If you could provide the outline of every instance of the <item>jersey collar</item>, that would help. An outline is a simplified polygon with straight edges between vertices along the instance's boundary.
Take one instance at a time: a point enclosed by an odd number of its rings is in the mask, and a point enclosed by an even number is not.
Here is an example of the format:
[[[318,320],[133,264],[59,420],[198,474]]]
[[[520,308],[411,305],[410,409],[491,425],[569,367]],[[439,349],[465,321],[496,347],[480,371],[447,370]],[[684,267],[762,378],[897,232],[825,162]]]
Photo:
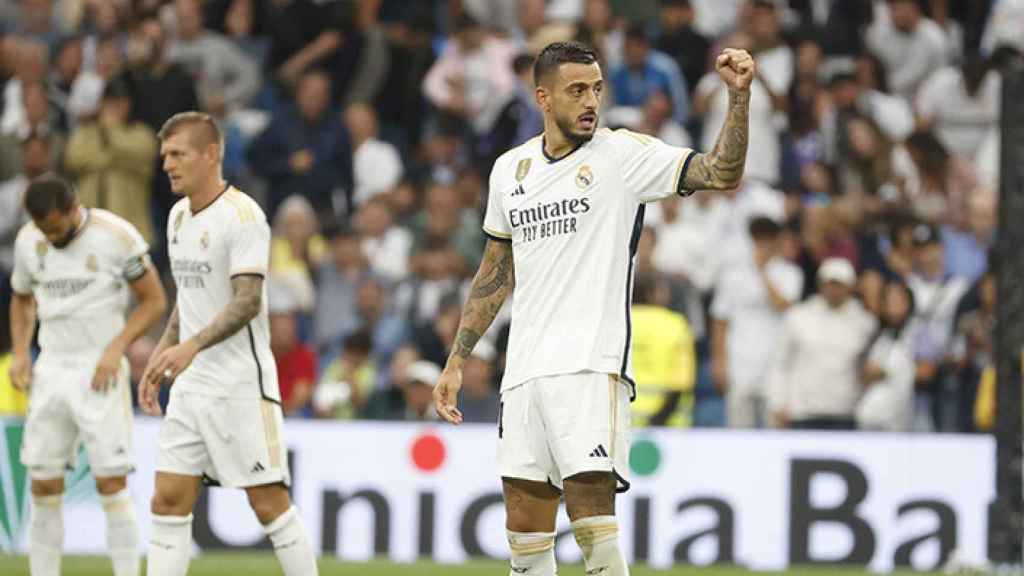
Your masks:
[[[213,205],[231,188],[231,184],[225,181],[225,185],[222,191],[212,200],[206,205],[195,211],[192,211],[191,206],[191,200],[189,208],[192,218],[208,208]]]
[[[545,146],[546,136],[542,135],[540,143],[541,145],[541,151],[544,157],[548,161],[549,165],[565,159],[581,148],[582,148],[586,141],[579,141],[570,151],[559,157],[554,157],[548,154]]]

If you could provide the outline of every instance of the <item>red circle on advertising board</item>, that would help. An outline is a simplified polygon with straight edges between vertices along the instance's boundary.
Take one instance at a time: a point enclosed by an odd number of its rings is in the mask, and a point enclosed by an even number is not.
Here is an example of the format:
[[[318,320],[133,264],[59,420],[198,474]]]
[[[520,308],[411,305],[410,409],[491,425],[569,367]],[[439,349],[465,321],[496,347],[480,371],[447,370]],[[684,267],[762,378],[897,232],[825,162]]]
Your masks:
[[[431,434],[426,434],[416,439],[413,444],[411,450],[411,454],[414,465],[419,469],[426,472],[432,472],[437,470],[443,465],[446,455],[446,449],[444,443],[437,435]]]

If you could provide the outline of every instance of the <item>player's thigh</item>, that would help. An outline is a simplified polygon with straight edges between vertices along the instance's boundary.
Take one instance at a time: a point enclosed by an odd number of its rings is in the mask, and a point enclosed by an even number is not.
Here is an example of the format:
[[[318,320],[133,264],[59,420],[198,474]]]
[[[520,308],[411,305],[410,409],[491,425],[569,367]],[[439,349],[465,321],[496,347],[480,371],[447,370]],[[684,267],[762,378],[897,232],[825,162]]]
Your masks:
[[[88,385],[92,374],[85,374],[81,390],[81,400],[72,408],[94,475],[101,478],[122,477],[134,470],[132,437],[133,415],[129,377],[129,366],[124,359],[114,385],[103,391],[95,391]]]
[[[546,482],[539,482],[515,478],[502,478],[503,492],[506,510],[506,529],[517,532],[553,532],[555,528],[556,517],[560,499],[560,493],[555,487]]]
[[[166,415],[162,421],[158,437],[158,448],[156,471],[179,476],[200,477],[210,469],[210,459],[205,440],[201,432],[200,422],[203,417],[207,398],[191,394],[179,387],[172,387]]]
[[[544,483],[553,483],[560,488],[560,478],[554,466],[540,412],[534,402],[535,385],[536,381],[532,381],[502,392],[500,400],[497,457],[499,477]]]
[[[198,497],[201,486],[201,476],[187,475],[157,471],[155,477],[154,491],[151,502],[151,511],[154,515],[167,516],[187,516],[192,510]]]
[[[291,482],[287,461],[287,449],[283,435],[283,415],[279,404],[258,398],[209,398],[200,425],[200,430],[210,456],[211,468],[207,473],[223,486],[241,488],[282,483],[286,485]]]
[[[79,432],[69,405],[67,379],[74,376],[59,367],[38,362],[33,369],[33,385],[30,392],[28,409],[20,452],[21,460],[28,470],[31,478],[41,480],[53,480],[63,477],[67,467],[73,460]]]
[[[549,447],[561,478],[565,479],[586,472],[609,473],[616,479],[623,490],[628,488],[628,464],[631,418],[629,400],[631,392],[629,384],[614,375],[589,372],[547,378],[537,389],[537,404],[543,412],[543,422]]]

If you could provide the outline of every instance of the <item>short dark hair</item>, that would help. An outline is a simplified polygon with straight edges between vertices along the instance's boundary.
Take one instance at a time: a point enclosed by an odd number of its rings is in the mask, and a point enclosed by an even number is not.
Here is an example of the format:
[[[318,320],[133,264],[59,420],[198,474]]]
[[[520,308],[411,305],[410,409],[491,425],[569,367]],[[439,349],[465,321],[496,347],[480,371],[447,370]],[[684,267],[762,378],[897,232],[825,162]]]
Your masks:
[[[33,180],[26,189],[24,202],[26,210],[33,220],[43,220],[52,212],[56,210],[63,214],[68,213],[75,204],[77,197],[74,187],[67,181],[52,173],[47,173]]]
[[[200,128],[190,135],[190,143],[197,148],[201,148],[215,142],[223,151],[224,144],[223,135],[217,122],[209,115],[202,112],[188,111],[175,114],[164,123],[157,135],[161,142],[183,129],[194,126]]]
[[[537,57],[534,63],[534,82],[539,85],[542,79],[549,73],[565,63],[592,64],[598,62],[598,55],[593,49],[579,42],[569,41],[551,43],[545,47]]]
[[[782,228],[780,224],[768,217],[760,216],[752,219],[749,224],[748,228],[751,236],[754,240],[771,240],[776,238],[782,233]]]

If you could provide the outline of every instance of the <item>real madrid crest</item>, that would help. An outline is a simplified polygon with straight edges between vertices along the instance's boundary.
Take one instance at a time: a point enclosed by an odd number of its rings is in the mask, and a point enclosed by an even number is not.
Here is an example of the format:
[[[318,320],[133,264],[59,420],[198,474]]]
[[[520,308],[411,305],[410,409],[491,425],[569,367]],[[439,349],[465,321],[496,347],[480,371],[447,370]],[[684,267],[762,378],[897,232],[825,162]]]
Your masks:
[[[208,231],[204,230],[200,238],[200,245],[203,250],[208,249],[210,241]]]
[[[588,165],[582,165],[579,169],[575,178],[576,185],[581,189],[586,189],[594,182],[594,176],[592,171]]]
[[[49,247],[48,243],[44,240],[39,240],[36,245],[36,253],[39,260],[39,266],[41,271],[45,270],[45,257],[48,252]]]
[[[91,272],[97,272],[99,269],[97,258],[94,254],[89,254],[86,260],[86,269]]]
[[[517,181],[521,182],[525,178],[529,171],[531,167],[532,160],[530,158],[526,158],[521,160],[518,164],[515,177]]]
[[[178,240],[177,235],[180,228],[183,222],[184,213],[183,211],[179,211],[174,221],[173,226],[173,232],[172,243],[177,244]]]

